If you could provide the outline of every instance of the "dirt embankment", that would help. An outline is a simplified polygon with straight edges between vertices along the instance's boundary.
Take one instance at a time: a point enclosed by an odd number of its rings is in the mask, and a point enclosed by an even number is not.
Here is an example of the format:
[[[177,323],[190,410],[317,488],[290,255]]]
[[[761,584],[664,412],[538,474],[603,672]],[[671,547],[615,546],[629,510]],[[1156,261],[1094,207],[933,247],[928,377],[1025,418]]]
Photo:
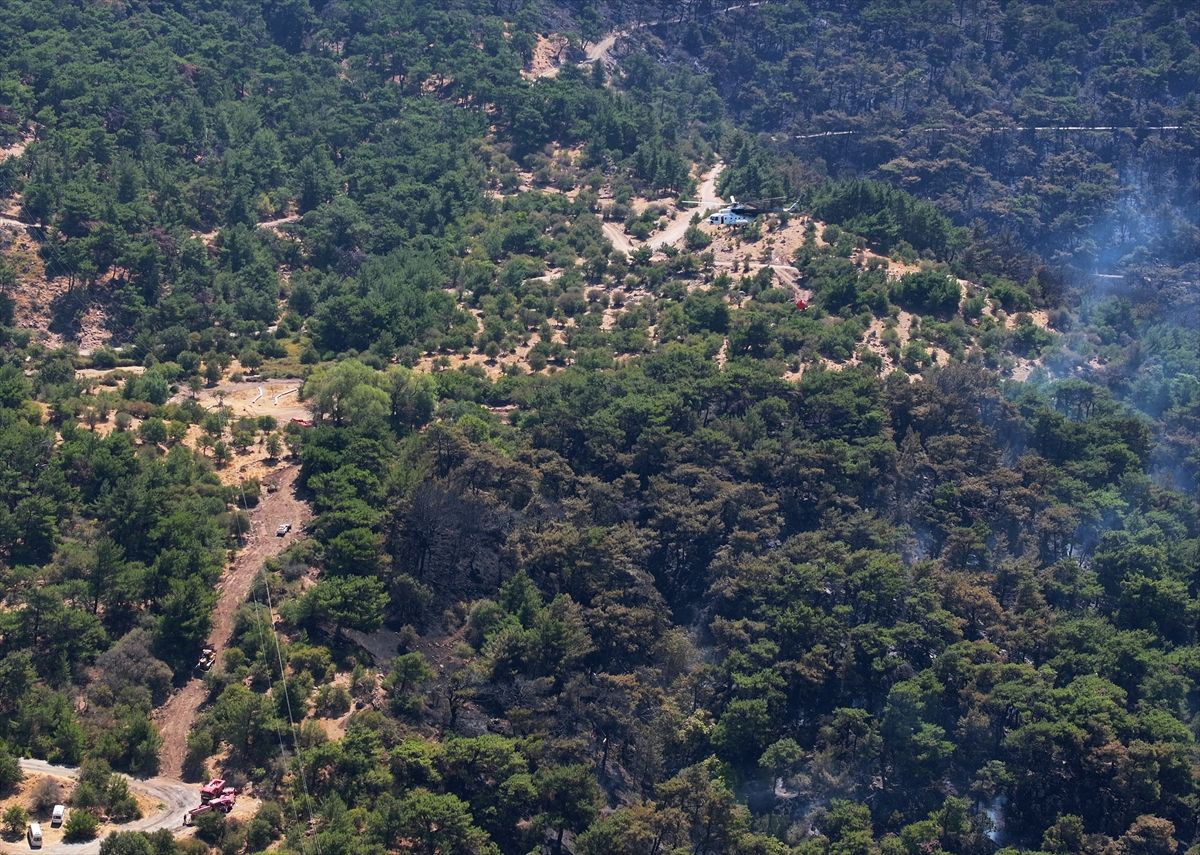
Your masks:
[[[251,510],[252,532],[218,584],[218,602],[213,614],[213,625],[206,644],[220,656],[231,639],[237,609],[247,598],[254,578],[266,560],[278,555],[293,542],[299,532],[311,517],[311,508],[295,494],[295,483],[300,467],[291,464],[278,475],[279,489],[273,493],[264,493],[259,505]],[[193,678],[158,710],[155,717],[163,742],[159,757],[161,775],[170,778],[181,778],[188,736],[205,697],[204,680]],[[278,538],[274,532],[283,522],[292,524],[292,533]]]

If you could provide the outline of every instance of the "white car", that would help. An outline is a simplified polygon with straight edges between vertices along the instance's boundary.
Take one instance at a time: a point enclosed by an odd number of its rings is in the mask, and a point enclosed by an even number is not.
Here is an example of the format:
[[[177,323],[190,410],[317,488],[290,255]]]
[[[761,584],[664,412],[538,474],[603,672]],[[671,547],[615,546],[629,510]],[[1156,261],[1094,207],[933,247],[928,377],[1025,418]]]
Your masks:
[[[284,523],[279,525],[276,531],[276,536],[281,537],[285,536],[289,532],[291,528],[291,523]]]
[[[61,804],[58,804],[53,807],[51,822],[51,827],[56,827],[61,826],[65,818],[65,806]]]
[[[41,848],[43,840],[41,827],[39,823],[35,822],[29,826],[27,833],[28,842],[31,848]]]

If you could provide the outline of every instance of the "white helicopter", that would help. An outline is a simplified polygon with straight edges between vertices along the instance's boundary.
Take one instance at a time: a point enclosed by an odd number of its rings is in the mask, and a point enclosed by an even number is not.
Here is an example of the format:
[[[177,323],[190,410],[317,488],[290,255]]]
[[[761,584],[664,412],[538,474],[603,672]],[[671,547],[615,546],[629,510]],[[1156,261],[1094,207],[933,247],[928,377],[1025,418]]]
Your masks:
[[[735,196],[731,196],[727,205],[707,218],[709,224],[737,227],[749,225],[758,217],[767,213],[796,213],[798,202],[793,203],[784,209],[770,204],[783,197],[752,202],[739,202]]]

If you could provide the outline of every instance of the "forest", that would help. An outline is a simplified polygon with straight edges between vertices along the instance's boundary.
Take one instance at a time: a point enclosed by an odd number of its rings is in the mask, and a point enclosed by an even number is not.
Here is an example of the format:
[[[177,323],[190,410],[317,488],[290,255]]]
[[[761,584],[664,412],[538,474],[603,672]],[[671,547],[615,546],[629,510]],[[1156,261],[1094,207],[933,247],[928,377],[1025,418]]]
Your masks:
[[[1200,12],[1189,3],[943,2],[584,2],[580,0],[115,0],[9,0],[0,16],[0,745],[0,852],[25,850],[25,827],[63,799],[66,842],[100,838],[100,855],[384,855],[1019,855],[1197,855],[1200,837]],[[166,810],[144,794],[147,779],[190,789],[218,776],[238,790],[236,810],[128,829]],[[705,220],[732,195],[766,210],[737,231]],[[29,761],[76,769],[67,792]]]

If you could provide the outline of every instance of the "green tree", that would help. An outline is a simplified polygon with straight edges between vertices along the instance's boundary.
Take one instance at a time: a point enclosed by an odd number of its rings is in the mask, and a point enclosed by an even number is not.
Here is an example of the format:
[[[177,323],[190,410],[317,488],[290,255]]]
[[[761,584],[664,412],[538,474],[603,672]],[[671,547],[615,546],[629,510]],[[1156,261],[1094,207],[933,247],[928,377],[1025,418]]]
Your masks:
[[[389,823],[394,830],[387,841],[389,848],[398,845],[400,840],[405,840],[410,848],[425,855],[450,855],[498,855],[499,849],[487,839],[487,835],[475,826],[468,805],[452,794],[436,794],[420,787],[408,792],[394,807],[394,816]]]
[[[101,843],[100,855],[160,855],[162,850],[157,850],[145,834],[138,832],[118,832],[107,836]]]
[[[597,815],[601,800],[599,788],[590,769],[581,765],[565,765],[539,769],[533,778],[539,812],[536,819],[539,824],[555,832],[555,845],[557,853],[563,852],[563,838],[567,830],[579,832],[585,829]]]
[[[369,632],[381,626],[388,598],[382,582],[374,577],[331,577],[320,580],[301,600],[299,613],[303,621],[332,624],[336,635],[346,628]]]
[[[99,820],[88,809],[75,809],[70,812],[64,825],[64,840],[71,842],[83,842],[94,839],[99,827]]]
[[[0,793],[6,793],[12,791],[24,778],[17,758],[12,755],[0,744]]]
[[[29,819],[29,813],[22,805],[13,803],[4,812],[2,820],[4,828],[8,834],[15,837],[23,833],[26,825]]]
[[[932,271],[904,274],[891,288],[891,296],[899,304],[915,311],[938,313],[949,313],[957,309],[961,295],[961,288],[957,281],[944,274]]]
[[[418,711],[423,706],[423,696],[417,692],[422,685],[434,677],[434,673],[423,655],[417,651],[399,656],[392,660],[391,669],[385,682],[385,687],[390,691],[393,709],[402,714],[410,715]]]

